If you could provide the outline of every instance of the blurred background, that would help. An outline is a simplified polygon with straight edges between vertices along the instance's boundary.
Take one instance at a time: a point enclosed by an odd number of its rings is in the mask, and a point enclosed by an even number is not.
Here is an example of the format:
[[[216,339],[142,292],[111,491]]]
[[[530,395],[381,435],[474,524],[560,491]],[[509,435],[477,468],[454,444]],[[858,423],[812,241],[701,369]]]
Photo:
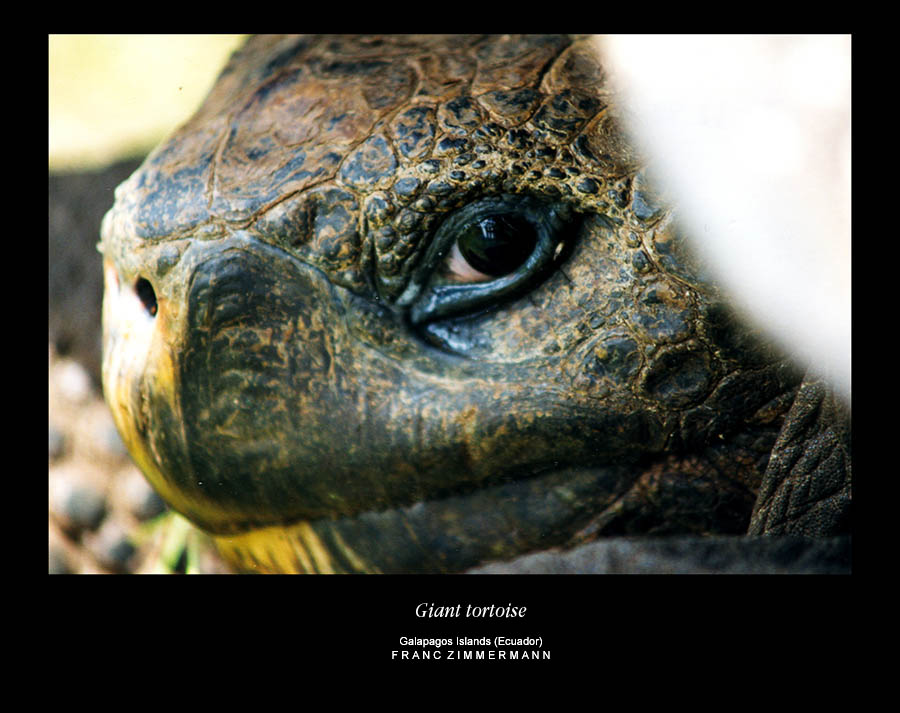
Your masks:
[[[197,109],[230,55],[244,40],[240,35],[52,35],[48,37],[49,73],[48,159],[49,432],[49,571],[55,573],[133,572],[166,559],[148,555],[149,550],[166,550],[169,544],[154,524],[166,517],[165,508],[130,461],[103,402],[100,383],[102,277],[100,256],[96,249],[102,217],[113,203],[114,189],[136,169],[149,151]],[[217,562],[193,564],[216,572]],[[174,551],[174,569],[187,569]]]

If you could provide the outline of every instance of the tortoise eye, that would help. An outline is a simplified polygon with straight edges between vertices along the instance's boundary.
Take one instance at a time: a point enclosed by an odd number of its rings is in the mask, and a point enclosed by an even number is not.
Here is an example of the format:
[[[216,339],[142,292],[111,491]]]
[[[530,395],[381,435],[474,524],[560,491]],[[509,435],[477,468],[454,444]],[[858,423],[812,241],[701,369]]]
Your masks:
[[[572,221],[571,211],[562,204],[545,202],[528,196],[496,195],[470,204],[449,215],[439,227],[424,258],[414,271],[407,289],[398,301],[398,306],[409,306],[409,317],[413,325],[422,325],[431,321],[483,310],[502,301],[516,297],[535,284],[556,262]]]
[[[504,276],[518,269],[532,254],[538,238],[535,228],[529,221],[510,215],[491,215],[477,220],[467,227],[457,239],[451,252],[448,268],[450,272],[460,277],[462,281],[477,281]]]

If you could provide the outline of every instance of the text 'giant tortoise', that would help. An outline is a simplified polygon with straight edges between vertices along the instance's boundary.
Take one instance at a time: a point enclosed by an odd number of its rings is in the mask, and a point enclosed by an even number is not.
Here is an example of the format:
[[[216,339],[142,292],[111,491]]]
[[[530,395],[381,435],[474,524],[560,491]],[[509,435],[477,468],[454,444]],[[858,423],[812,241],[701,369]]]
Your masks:
[[[214,537],[222,553],[240,570],[294,572],[451,572],[537,550],[623,534],[795,533],[818,536],[849,532],[850,486],[847,413],[822,383],[811,381],[732,315],[721,293],[690,255],[670,209],[656,198],[614,117],[614,102],[591,40],[564,36],[255,37],[233,56],[204,105],[121,186],[101,231],[106,280],[103,369],[106,399],[132,456],[167,503]]]

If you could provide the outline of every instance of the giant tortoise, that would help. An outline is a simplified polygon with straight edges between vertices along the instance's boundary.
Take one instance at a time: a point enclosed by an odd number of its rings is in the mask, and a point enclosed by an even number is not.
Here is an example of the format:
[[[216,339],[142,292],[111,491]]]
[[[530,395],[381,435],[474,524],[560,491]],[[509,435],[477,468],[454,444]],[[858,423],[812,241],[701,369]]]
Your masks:
[[[121,186],[101,230],[105,277],[103,378],[106,398],[131,456],[167,503],[213,537],[224,556],[239,570],[267,572],[453,572],[527,553],[624,535],[797,534],[818,537],[850,532],[849,413],[823,382],[808,377],[730,310],[727,297],[692,252],[673,211],[655,190],[622,131],[604,69],[589,38],[564,36],[310,36],[252,38],[232,57],[202,107]]]

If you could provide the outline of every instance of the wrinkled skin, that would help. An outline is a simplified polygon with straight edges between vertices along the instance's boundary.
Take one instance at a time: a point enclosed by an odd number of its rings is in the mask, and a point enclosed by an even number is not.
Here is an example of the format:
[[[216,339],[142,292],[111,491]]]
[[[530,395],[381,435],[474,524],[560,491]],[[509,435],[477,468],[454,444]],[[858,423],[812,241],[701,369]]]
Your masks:
[[[773,506],[793,466],[767,476],[766,502],[756,502],[772,452],[803,375],[734,319],[718,289],[691,256],[670,210],[655,196],[617,125],[614,101],[590,40],[560,36],[340,37],[254,37],[231,61],[199,112],[119,188],[102,232],[106,285],[104,308],[104,385],[117,425],[137,464],[170,505],[211,534],[237,568],[255,571],[454,571],[532,551],[617,534],[744,533],[753,519],[758,532],[790,530],[793,509]],[[449,276],[454,240],[482,215],[504,214],[538,236],[534,256],[509,275],[461,282]],[[819,498],[826,513],[804,524],[806,534],[830,534],[848,527],[849,461]]]

